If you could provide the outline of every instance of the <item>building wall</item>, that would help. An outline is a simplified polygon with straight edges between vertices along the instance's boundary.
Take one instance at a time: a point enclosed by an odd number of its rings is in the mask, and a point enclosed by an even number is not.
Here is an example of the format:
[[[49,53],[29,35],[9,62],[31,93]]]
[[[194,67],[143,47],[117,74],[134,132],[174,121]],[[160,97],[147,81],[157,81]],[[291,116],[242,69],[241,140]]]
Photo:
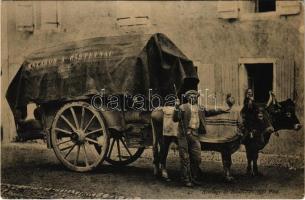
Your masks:
[[[2,53],[2,96],[3,108],[2,117],[5,140],[10,141],[14,135],[14,126],[11,113],[4,98],[4,94],[9,83],[17,71],[25,56],[34,50],[51,46],[64,42],[78,40],[92,37],[124,34],[160,32],[164,33],[190,58],[196,63],[201,80],[200,89],[209,88],[210,92],[216,92],[219,103],[223,102],[226,94],[230,92],[238,101],[242,94],[240,87],[240,74],[241,60],[245,58],[258,59],[270,59],[275,61],[275,76],[276,94],[279,100],[283,100],[289,97],[293,97],[297,104],[297,113],[302,123],[304,112],[304,90],[303,86],[304,78],[304,34],[303,5],[298,12],[291,10],[283,10],[279,1],[277,11],[269,13],[255,13],[253,1],[220,2],[216,1],[184,2],[133,2],[61,1],[57,3],[57,10],[56,19],[60,24],[44,24],[45,18],[52,17],[44,15],[46,8],[53,6],[52,2],[48,5],[44,2],[35,1],[27,3],[32,4],[34,28],[30,26],[30,31],[19,31],[20,9],[18,5],[24,2],[2,2],[2,12],[4,29],[2,29],[2,40],[8,44],[1,47],[7,53]],[[296,133],[288,131],[281,132],[280,137],[272,137],[271,142],[264,151],[268,153],[276,153],[294,155],[303,154],[303,130]],[[139,19],[144,21],[144,25],[128,26],[128,23],[137,24]],[[130,17],[130,23],[120,19],[125,17]],[[140,19],[139,16],[146,16]]]

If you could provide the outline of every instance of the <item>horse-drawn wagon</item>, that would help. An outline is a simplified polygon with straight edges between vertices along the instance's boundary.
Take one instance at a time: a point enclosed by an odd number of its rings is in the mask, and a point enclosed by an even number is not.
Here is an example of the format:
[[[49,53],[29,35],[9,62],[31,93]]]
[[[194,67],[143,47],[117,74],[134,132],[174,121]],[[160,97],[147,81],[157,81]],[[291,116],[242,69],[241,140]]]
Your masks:
[[[165,98],[171,98],[170,94],[174,94],[173,84],[177,86],[179,94],[188,89],[196,89],[199,80],[193,63],[164,35],[159,33],[152,35],[136,35],[94,38],[60,45],[53,47],[36,51],[27,57],[8,88],[7,99],[14,115],[17,128],[26,123],[27,104],[34,103],[38,106],[34,112],[36,120],[41,124],[43,135],[47,142],[49,148],[53,148],[58,159],[68,168],[75,171],[88,171],[100,165],[104,160],[113,165],[125,165],[137,160],[147,146],[151,145],[152,139],[150,119],[150,112],[154,107],[164,103]]]

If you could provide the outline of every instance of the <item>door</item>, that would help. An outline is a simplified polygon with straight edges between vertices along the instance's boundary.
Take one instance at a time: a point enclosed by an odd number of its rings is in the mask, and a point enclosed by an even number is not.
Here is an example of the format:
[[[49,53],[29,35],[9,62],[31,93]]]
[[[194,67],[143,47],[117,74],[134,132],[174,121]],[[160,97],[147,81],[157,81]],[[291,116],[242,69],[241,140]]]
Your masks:
[[[251,64],[245,64],[246,72],[247,76],[248,88],[251,88],[254,94],[254,98],[256,102],[261,103],[265,103],[268,101],[269,95],[269,91],[273,91],[273,63],[255,63]]]

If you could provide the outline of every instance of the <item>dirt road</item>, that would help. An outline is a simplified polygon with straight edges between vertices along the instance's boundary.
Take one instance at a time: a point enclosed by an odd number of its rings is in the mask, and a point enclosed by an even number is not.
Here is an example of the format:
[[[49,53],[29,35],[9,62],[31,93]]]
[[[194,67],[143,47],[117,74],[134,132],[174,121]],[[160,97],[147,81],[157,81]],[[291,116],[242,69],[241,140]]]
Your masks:
[[[290,169],[279,167],[260,167],[261,171],[266,175],[262,177],[252,178],[245,176],[245,164],[233,164],[232,169],[236,179],[234,183],[228,184],[223,182],[222,175],[222,166],[220,162],[203,162],[202,167],[205,175],[202,179],[203,186],[191,188],[185,188],[179,182],[179,166],[178,155],[170,155],[168,165],[170,175],[174,180],[168,184],[155,179],[152,175],[151,157],[149,152],[144,156],[129,166],[117,168],[106,164],[93,172],[85,173],[77,173],[66,170],[56,158],[52,150],[48,150],[44,145],[38,144],[26,144],[16,143],[9,145],[2,145],[1,151],[2,159],[1,196],[4,198],[302,198],[304,193],[304,174],[303,169]]]

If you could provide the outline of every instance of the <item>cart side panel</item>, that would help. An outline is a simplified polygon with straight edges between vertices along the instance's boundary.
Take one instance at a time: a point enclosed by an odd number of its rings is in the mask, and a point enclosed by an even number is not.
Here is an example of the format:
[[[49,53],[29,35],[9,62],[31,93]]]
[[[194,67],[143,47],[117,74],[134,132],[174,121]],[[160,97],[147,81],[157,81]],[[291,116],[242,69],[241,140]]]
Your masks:
[[[107,126],[109,129],[113,129],[120,132],[124,131],[126,126],[125,127],[125,122],[123,113],[120,111],[115,111],[112,110],[108,111],[101,111],[101,114],[104,118],[106,122]]]

